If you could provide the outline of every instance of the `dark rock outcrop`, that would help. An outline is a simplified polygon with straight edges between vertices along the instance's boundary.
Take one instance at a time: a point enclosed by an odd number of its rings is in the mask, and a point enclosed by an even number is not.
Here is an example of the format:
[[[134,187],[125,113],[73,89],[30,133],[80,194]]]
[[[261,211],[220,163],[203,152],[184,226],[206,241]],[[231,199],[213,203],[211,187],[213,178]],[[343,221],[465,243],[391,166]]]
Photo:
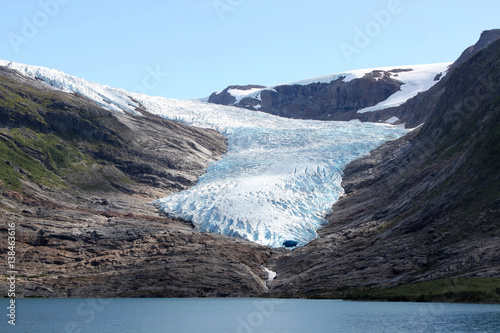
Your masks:
[[[486,30],[482,32],[478,41],[473,45],[464,50],[460,56],[450,67],[450,71],[458,67],[467,60],[475,54],[489,46],[491,43],[499,39],[500,39],[500,29],[493,29],[491,30]]]
[[[290,296],[331,297],[350,287],[374,287],[381,288],[452,277],[499,277],[500,270],[500,151],[500,41],[496,41],[474,55],[451,73],[425,125],[402,138],[379,147],[367,157],[353,162],[346,168],[343,183],[346,193],[333,207],[333,214],[328,217],[330,224],[319,232],[320,238],[305,246],[275,260],[269,267],[279,273],[271,287],[273,293]],[[426,101],[424,93],[420,100]]]
[[[214,92],[207,102],[212,103],[236,106],[253,110],[257,110],[288,118],[330,120],[349,120],[361,117],[356,111],[363,108],[374,105],[386,99],[394,93],[400,90],[401,82],[391,76],[391,72],[373,71],[364,77],[345,82],[343,76],[329,83],[313,83],[305,85],[294,84],[277,86],[272,89],[264,89],[257,98],[245,97],[236,104],[236,99],[228,93],[229,89],[246,90],[252,88],[265,88],[261,86],[230,86],[218,94]]]

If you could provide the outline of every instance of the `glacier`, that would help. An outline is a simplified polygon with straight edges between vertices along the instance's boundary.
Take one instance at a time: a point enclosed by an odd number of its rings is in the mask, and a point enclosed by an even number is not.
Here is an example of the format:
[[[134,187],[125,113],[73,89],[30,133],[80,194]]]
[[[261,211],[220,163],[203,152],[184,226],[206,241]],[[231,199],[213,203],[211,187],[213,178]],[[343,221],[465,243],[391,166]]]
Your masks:
[[[241,238],[273,247],[281,247],[285,240],[297,241],[299,247],[318,237],[317,230],[326,224],[325,216],[331,211],[332,204],[344,193],[341,186],[342,170],[350,161],[366,155],[373,149],[386,141],[396,139],[408,132],[404,127],[387,124],[352,122],[330,122],[281,118],[270,114],[227,106],[209,104],[195,100],[178,100],[144,95],[93,83],[68,75],[56,70],[19,64],[0,60],[0,65],[16,70],[24,75],[42,80],[55,89],[78,93],[91,99],[104,108],[117,112],[129,112],[140,115],[136,110],[141,107],[154,114],[195,126],[216,129],[228,139],[228,151],[220,160],[211,164],[192,188],[153,202],[157,207],[168,215],[191,221],[199,231],[218,233]]]
[[[395,139],[408,132],[405,128],[384,124],[349,122],[328,122],[286,119],[260,112],[203,104],[196,105],[192,103],[187,113],[173,112],[169,115],[157,111],[167,118],[179,120],[192,125],[215,128],[227,138],[229,149],[222,159],[210,165],[204,174],[192,188],[156,201],[155,205],[169,215],[193,222],[198,230],[238,237],[268,246],[279,247],[287,240],[296,240],[301,246],[318,237],[317,230],[326,223],[325,217],[331,210],[331,206],[344,193],[341,186],[342,169],[351,161],[365,155],[384,142]],[[136,96],[141,103],[148,107],[148,100]]]

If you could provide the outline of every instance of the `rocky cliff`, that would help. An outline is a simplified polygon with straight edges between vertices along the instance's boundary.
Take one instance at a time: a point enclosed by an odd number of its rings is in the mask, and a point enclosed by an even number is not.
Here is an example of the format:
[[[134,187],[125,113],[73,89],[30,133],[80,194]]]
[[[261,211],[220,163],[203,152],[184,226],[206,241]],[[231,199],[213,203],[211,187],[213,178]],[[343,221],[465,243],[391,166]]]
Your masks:
[[[444,84],[425,125],[402,138],[384,145],[374,151],[367,157],[353,162],[346,168],[343,183],[346,195],[333,206],[333,214],[328,217],[330,224],[320,231],[320,238],[303,247],[276,259],[271,268],[279,273],[271,289],[278,295],[320,297],[345,297],[353,287],[368,290],[375,288],[386,288],[426,281],[457,277],[481,278],[498,277],[500,273],[500,99],[500,41],[496,41],[455,68]],[[427,92],[411,103],[428,103]],[[447,294],[453,299],[454,291]],[[461,301],[471,301],[466,297]]]
[[[140,116],[107,111],[81,96],[62,92],[5,68],[0,68],[0,254],[7,255],[7,223],[16,222],[17,297],[193,296],[235,296],[260,294],[266,290],[265,280],[268,276],[262,266],[270,253],[269,249],[249,242],[217,235],[196,232],[190,224],[161,216],[149,202],[191,186],[204,171],[208,163],[217,159],[226,149],[226,139],[213,130],[195,128],[162,119],[140,110]],[[0,281],[1,295],[7,295],[8,286],[4,275]],[[8,271],[5,260],[0,265],[2,272]]]
[[[357,110],[374,105],[386,99],[400,89],[401,83],[393,76],[399,71],[395,68],[393,72],[385,71],[374,71],[361,78],[344,82],[344,77],[340,77],[328,83],[293,84],[281,85],[261,91],[258,96],[244,97],[238,100],[231,94],[231,90],[250,90],[246,87],[265,87],[252,85],[246,86],[231,86],[218,93],[212,93],[207,102],[212,103],[236,106],[253,110],[257,110],[288,118],[328,120],[348,120],[358,118]]]

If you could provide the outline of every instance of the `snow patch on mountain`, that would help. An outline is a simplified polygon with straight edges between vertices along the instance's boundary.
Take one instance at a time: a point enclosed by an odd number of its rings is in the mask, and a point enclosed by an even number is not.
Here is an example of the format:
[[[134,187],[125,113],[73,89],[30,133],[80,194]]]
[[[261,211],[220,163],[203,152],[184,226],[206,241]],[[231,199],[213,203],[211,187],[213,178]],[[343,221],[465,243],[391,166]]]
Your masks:
[[[268,276],[267,279],[267,281],[273,281],[277,275],[277,273],[267,268],[268,267],[263,267]]]
[[[395,116],[394,116],[390,118],[385,121],[385,123],[393,124],[398,121],[399,121],[399,118]]]
[[[411,98],[415,96],[420,92],[426,91],[439,81],[446,73],[451,63],[439,63],[437,64],[410,66],[405,66],[397,67],[397,69],[413,69],[410,71],[403,71],[396,73],[391,73],[391,76],[402,82],[401,90],[395,93],[385,100],[373,106],[358,110],[357,113],[371,112],[401,105]],[[436,79],[438,75],[440,79]]]
[[[262,90],[262,88],[253,88],[244,90],[240,89],[228,89],[228,93],[232,95],[236,100],[235,104],[238,104],[241,100],[242,99],[246,97],[252,97],[257,99],[260,100],[260,93]]]

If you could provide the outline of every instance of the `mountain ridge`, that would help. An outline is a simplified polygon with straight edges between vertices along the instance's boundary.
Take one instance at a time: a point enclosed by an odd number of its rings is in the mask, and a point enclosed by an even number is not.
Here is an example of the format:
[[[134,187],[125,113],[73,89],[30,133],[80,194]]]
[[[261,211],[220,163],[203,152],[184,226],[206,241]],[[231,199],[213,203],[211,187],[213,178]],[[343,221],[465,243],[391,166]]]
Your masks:
[[[362,290],[382,289],[435,280],[463,277],[472,278],[497,277],[499,273],[500,191],[499,129],[500,119],[500,41],[496,40],[456,67],[443,85],[442,91],[425,124],[404,137],[376,148],[369,156],[353,162],[346,167],[343,182],[346,194],[333,207],[333,214],[328,217],[329,225],[320,231],[320,238],[280,258],[270,267],[279,273],[270,290],[278,294],[291,296],[295,293],[307,297],[348,297]],[[435,295],[424,295],[427,299],[472,301],[472,296],[452,292],[446,296],[438,290],[433,290]],[[421,103],[425,103],[425,95],[436,93],[429,91],[420,98]],[[491,294],[482,297],[498,300],[498,296]]]
[[[208,99],[208,103],[231,105],[252,110],[265,112],[289,118],[326,120],[349,120],[358,119],[362,121],[388,121],[394,115],[388,115],[382,120],[373,118],[381,110],[400,105],[420,92],[427,90],[445,76],[450,63],[440,63],[438,64],[403,66],[395,66],[348,71],[341,73],[314,78],[263,88],[257,85],[239,86],[231,86],[218,93],[212,93]],[[390,123],[403,122],[395,119]],[[254,88],[248,93],[249,88]]]
[[[239,92],[239,99],[235,99],[228,91],[232,88],[241,86],[231,86],[220,92],[211,94],[208,99],[209,103],[231,105],[252,110],[256,110],[291,118],[347,121],[357,119],[361,121],[376,122],[388,122],[398,124],[404,123],[407,128],[414,128],[425,122],[431,109],[442,91],[442,87],[447,77],[446,73],[452,71],[469,58],[486,47],[494,41],[500,38],[500,29],[493,29],[482,32],[478,41],[467,49],[452,63],[444,63],[439,70],[435,70],[435,76],[430,75],[435,84],[430,83],[418,89],[415,94],[409,94],[395,105],[383,102],[401,92],[400,88],[413,83],[409,81],[398,81],[398,77],[391,70],[409,70],[423,65],[405,66],[397,66],[351,71],[272,86],[245,96],[243,92]],[[435,93],[426,95],[427,102],[425,106],[418,96],[427,90],[431,90]],[[358,83],[352,86],[352,74]],[[417,102],[422,109],[415,108]],[[377,77],[380,82],[373,82]]]

